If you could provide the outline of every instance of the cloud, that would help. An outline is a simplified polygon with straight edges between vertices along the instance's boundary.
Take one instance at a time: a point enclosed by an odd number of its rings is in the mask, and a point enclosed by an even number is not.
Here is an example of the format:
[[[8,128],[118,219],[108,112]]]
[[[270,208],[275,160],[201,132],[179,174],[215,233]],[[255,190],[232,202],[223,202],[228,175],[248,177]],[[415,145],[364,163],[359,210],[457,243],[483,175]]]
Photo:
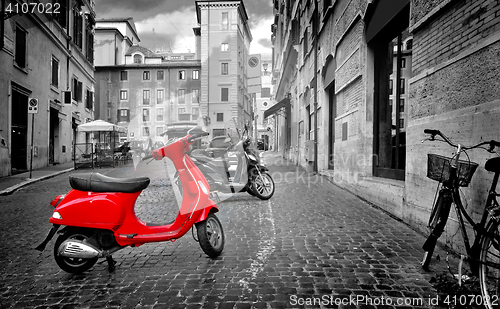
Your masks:
[[[274,17],[270,16],[266,18],[261,18],[251,29],[253,39],[250,46],[250,54],[258,54],[271,53],[271,46],[272,48],[271,39],[271,26],[273,22],[273,18]]]
[[[195,52],[195,40],[192,28],[197,26],[195,1],[175,0],[153,0],[148,1],[126,0],[96,0],[96,10],[97,18],[124,17],[133,17],[141,40],[140,45],[151,49],[171,49],[175,52]],[[249,24],[253,39],[250,49],[252,53],[270,53],[271,25],[273,21],[273,13],[272,2],[268,0],[248,0],[243,2],[249,18]]]
[[[151,49],[170,49],[175,52],[195,52],[195,39],[192,28],[197,26],[195,8],[192,6],[179,11],[154,15],[153,17],[136,22],[136,27],[139,33],[141,40],[141,45]]]

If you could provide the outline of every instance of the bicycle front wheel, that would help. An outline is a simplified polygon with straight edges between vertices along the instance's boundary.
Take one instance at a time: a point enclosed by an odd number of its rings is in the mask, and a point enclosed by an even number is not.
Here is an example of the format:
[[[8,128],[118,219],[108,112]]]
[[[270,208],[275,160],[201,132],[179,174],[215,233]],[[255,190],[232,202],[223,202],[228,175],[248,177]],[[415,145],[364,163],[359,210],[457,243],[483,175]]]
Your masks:
[[[486,226],[486,233],[482,235],[480,257],[480,269],[479,276],[482,295],[484,304],[486,308],[500,308],[500,302],[499,298],[500,292],[500,244],[499,223],[494,220],[490,220]]]
[[[424,270],[429,270],[429,266],[432,258],[437,241],[443,232],[446,225],[451,207],[452,202],[451,193],[449,190],[440,190],[439,196],[433,209],[431,215],[429,222],[429,227],[433,230],[422,247],[424,250],[424,255],[422,260],[421,265]]]

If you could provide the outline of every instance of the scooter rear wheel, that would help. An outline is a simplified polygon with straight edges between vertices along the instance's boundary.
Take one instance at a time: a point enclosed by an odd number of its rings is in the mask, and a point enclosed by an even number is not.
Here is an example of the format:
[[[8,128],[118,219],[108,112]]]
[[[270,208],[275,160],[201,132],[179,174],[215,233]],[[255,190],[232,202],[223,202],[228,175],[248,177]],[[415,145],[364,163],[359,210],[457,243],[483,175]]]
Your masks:
[[[98,258],[72,258],[58,255],[59,246],[65,241],[69,239],[81,240],[82,241],[87,239],[91,237],[93,233],[92,231],[84,229],[70,228],[63,234],[58,237],[54,246],[54,257],[56,262],[61,269],[69,273],[80,273],[85,271],[91,268],[97,262]]]
[[[203,221],[196,224],[197,231],[198,237],[199,242],[202,249],[209,257],[214,258],[218,256],[222,253],[224,246],[225,242],[225,238],[222,226],[219,220],[215,214],[210,213],[207,218]]]

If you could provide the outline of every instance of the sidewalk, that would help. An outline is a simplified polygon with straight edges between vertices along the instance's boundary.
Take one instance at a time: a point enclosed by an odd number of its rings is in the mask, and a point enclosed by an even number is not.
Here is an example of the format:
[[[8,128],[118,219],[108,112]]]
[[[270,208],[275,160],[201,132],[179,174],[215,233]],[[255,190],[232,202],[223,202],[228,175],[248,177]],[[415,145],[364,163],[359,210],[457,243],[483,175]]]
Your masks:
[[[29,171],[24,173],[19,174],[0,178],[0,196],[7,195],[12,193],[20,188],[35,182],[39,181],[56,176],[60,174],[68,172],[74,170],[74,163],[72,162],[62,164],[52,165],[38,169],[32,171],[31,176]]]

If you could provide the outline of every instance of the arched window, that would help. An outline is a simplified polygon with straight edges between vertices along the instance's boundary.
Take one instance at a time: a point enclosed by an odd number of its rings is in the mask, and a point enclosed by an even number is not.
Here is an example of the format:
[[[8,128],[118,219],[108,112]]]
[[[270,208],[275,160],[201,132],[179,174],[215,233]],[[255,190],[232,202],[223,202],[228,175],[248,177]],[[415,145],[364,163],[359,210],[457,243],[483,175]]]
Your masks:
[[[142,55],[138,54],[134,55],[134,63],[139,64],[143,63],[142,62]]]

